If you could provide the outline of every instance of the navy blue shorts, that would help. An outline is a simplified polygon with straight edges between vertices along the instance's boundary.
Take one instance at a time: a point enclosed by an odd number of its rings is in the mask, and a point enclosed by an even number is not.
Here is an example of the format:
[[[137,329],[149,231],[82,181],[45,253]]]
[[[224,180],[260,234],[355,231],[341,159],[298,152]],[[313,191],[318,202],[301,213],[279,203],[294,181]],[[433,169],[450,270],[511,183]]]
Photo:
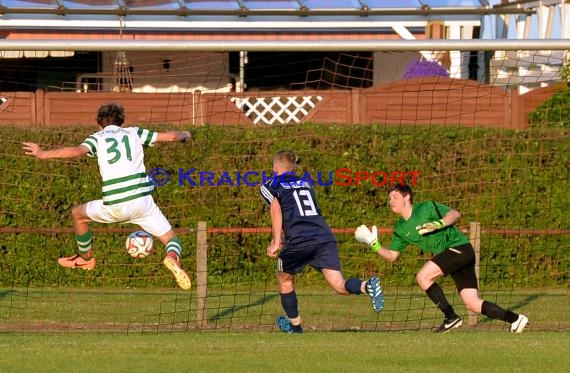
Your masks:
[[[332,241],[324,243],[301,247],[286,247],[279,253],[277,264],[277,270],[283,272],[294,275],[300,273],[308,264],[320,272],[323,268],[341,271],[341,266],[337,246],[337,242]]]

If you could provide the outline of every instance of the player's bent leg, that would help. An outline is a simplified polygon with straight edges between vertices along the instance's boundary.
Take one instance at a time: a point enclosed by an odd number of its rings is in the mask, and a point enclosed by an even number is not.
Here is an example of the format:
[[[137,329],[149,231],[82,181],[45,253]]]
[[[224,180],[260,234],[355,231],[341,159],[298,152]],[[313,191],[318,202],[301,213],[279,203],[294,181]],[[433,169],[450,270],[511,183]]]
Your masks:
[[[461,290],[460,295],[461,299],[468,310],[475,313],[481,313],[483,301],[480,297],[477,289],[469,288]]]
[[[158,207],[151,196],[146,196],[146,198],[141,199],[139,207],[142,214],[140,218],[131,220],[130,222],[138,225],[143,229],[160,240],[165,246],[167,253],[163,260],[163,264],[171,271],[174,276],[177,283],[183,289],[188,291],[191,287],[191,280],[189,275],[183,268],[180,261],[182,253],[182,244],[172,229],[170,224]]]
[[[71,213],[74,226],[74,230],[75,234],[79,235],[83,235],[89,231],[89,226],[88,224],[91,220],[87,214],[87,204],[83,204],[73,207]]]
[[[72,217],[74,225],[75,239],[78,253],[70,257],[62,257],[58,259],[58,264],[66,268],[79,268],[88,270],[92,270],[96,265],[96,260],[93,256],[91,244],[92,244],[92,233],[89,229],[89,225],[88,224],[91,220],[87,214],[86,209],[87,204],[82,204],[72,208]]]
[[[343,275],[340,271],[324,268],[322,270],[323,275],[328,283],[337,294],[342,295],[350,294],[349,293],[345,286],[346,281],[343,276]]]
[[[433,284],[436,279],[443,276],[444,274],[441,268],[436,264],[429,259],[422,267],[416,276],[416,281],[422,290],[425,291]]]

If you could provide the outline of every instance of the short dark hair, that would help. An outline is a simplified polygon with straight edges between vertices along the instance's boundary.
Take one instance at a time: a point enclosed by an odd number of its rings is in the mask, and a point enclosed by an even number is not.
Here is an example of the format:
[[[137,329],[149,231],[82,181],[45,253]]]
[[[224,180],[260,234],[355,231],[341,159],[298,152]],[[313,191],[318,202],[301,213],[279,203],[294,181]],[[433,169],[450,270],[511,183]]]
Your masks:
[[[104,128],[109,125],[113,125],[122,126],[125,120],[125,111],[123,107],[119,104],[111,102],[100,106],[98,110],[96,120],[99,125]]]
[[[388,190],[388,194],[389,194],[394,191],[400,192],[399,193],[403,196],[409,196],[410,203],[412,203],[413,205],[414,193],[411,187],[406,184],[400,183],[395,183],[395,185],[391,186]]]

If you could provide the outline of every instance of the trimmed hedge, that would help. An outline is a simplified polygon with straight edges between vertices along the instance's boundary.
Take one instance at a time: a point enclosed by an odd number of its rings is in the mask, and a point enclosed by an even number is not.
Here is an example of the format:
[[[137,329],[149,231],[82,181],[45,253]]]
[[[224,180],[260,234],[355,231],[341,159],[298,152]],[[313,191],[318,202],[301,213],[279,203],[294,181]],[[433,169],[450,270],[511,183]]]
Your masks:
[[[297,152],[300,158],[300,170],[314,176],[345,168],[355,171],[417,171],[416,200],[433,199],[452,206],[464,214],[460,225],[465,229],[473,221],[481,222],[484,232],[482,239],[482,284],[567,285],[569,269],[569,237],[565,235],[548,236],[532,235],[527,230],[568,229],[568,179],[570,139],[569,130],[532,128],[524,131],[428,126],[340,126],[305,124],[294,126],[244,128],[208,126],[192,128],[193,140],[186,144],[160,144],[145,151],[147,171],[160,166],[171,174],[170,183],[157,189],[156,201],[175,228],[196,228],[198,221],[206,221],[209,227],[226,228],[270,227],[269,215],[258,193],[258,187],[229,185],[196,187],[178,184],[178,176],[195,167],[194,180],[200,171],[211,171],[217,183],[225,170],[235,183],[237,171],[271,172],[273,152],[286,147]],[[101,184],[96,161],[87,157],[81,159],[39,161],[23,155],[21,141],[35,141],[47,146],[73,146],[79,144],[94,128],[84,127],[52,129],[0,127],[3,175],[0,226],[15,228],[71,228],[70,211],[73,205],[99,198]],[[164,286],[165,273],[157,263],[161,255],[154,255],[142,262],[132,260],[123,252],[125,233],[96,234],[94,243],[100,266],[90,274],[71,274],[58,268],[55,258],[74,251],[73,235],[49,233],[0,234],[0,285],[40,284],[45,285]],[[315,187],[321,212],[333,228],[353,228],[362,223],[390,227],[396,218],[389,209],[384,188],[365,181],[359,185]],[[209,274],[213,282],[273,277],[274,263],[264,255],[270,234],[235,233],[209,235]],[[385,264],[355,242],[351,234],[338,234],[345,274],[360,275],[375,271],[382,273],[389,281],[413,283],[413,274],[420,264],[416,249],[410,249],[399,265]],[[194,234],[184,234],[185,264],[190,269],[194,264]],[[489,228],[525,231],[512,237],[488,233]],[[389,242],[389,236],[382,235],[382,242]]]
[[[529,124],[532,126],[559,128],[570,128],[570,86],[567,86],[554,94],[542,103],[532,112],[528,116]]]

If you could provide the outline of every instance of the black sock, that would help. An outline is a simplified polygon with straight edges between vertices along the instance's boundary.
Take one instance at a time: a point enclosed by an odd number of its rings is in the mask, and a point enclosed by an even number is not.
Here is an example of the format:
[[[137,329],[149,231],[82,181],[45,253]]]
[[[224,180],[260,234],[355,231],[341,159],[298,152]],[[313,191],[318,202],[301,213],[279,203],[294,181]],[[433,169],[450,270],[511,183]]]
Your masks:
[[[506,310],[505,312],[505,316],[502,320],[512,324],[513,323],[517,321],[519,317],[519,314],[517,314],[509,310]]]
[[[512,311],[506,310],[495,304],[487,301],[483,301],[481,312],[484,315],[492,319],[496,319],[505,321],[509,323],[513,323],[518,319],[518,315]]]
[[[427,295],[430,299],[444,314],[446,319],[451,319],[459,317],[454,311],[453,307],[449,303],[446,298],[444,293],[440,286],[436,283],[433,283],[426,291]]]

